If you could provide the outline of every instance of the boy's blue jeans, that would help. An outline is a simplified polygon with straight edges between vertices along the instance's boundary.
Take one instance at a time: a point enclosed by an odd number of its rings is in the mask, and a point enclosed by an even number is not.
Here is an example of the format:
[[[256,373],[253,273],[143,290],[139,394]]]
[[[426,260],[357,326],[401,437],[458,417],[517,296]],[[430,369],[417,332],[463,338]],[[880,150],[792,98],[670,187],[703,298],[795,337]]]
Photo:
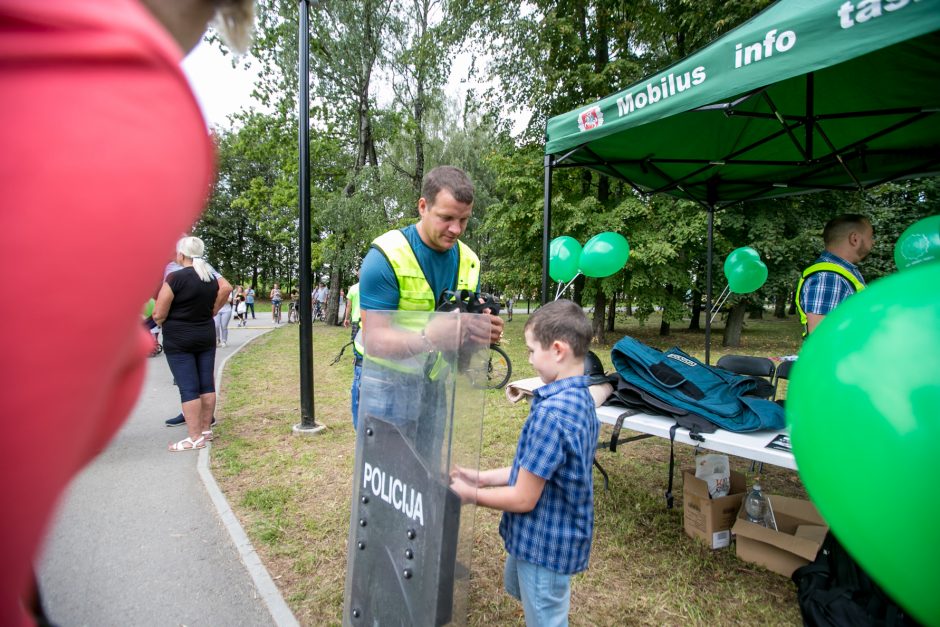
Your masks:
[[[507,593],[522,601],[527,627],[560,627],[567,626],[570,603],[570,575],[559,574],[546,568],[516,558],[507,554],[504,576],[504,583]]]

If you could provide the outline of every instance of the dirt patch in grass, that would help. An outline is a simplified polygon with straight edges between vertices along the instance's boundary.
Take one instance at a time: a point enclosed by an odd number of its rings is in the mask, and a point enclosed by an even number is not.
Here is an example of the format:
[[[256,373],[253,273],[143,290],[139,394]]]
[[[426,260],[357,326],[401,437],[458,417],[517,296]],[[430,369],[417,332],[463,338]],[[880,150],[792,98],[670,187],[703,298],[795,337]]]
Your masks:
[[[230,361],[224,377],[211,462],[213,473],[291,609],[303,626],[341,624],[355,435],[350,421],[349,390],[353,368],[349,352],[337,366],[328,365],[348,338],[347,329],[314,325],[314,376],[315,420],[327,427],[319,436],[296,436],[291,428],[300,421],[298,341],[297,325],[287,325],[258,339]],[[604,491],[600,473],[596,474],[595,510],[596,521],[590,568],[572,579],[572,625],[656,624],[660,625],[751,624],[800,625],[794,585],[786,578],[737,560],[732,549],[713,551],[683,534],[681,508],[681,468],[693,466],[693,448],[677,445],[676,509],[666,510],[663,495],[667,482],[669,442],[653,438],[621,446],[616,453],[598,449],[598,459],[611,477],[610,491]],[[521,605],[502,591],[503,547],[497,531],[500,513],[478,508],[475,517],[469,625],[524,625]],[[500,391],[487,392],[481,467],[510,464],[528,405],[509,405]],[[774,356],[797,353],[800,332],[797,320],[747,321],[743,347],[731,350],[712,347],[712,361],[728,352]],[[699,357],[703,356],[703,333],[678,331],[664,338],[657,335],[659,319],[641,326],[629,317],[618,321],[612,342],[628,333],[659,349],[676,345]],[[525,316],[518,315],[506,327],[505,347],[513,360],[513,379],[535,376],[526,360],[522,331]],[[761,478],[766,491],[806,498],[796,472],[765,465]],[[750,461],[732,457],[732,467],[753,479]],[[609,345],[594,348],[610,371]],[[714,342],[720,345],[720,327]],[[610,438],[607,426],[601,436]]]

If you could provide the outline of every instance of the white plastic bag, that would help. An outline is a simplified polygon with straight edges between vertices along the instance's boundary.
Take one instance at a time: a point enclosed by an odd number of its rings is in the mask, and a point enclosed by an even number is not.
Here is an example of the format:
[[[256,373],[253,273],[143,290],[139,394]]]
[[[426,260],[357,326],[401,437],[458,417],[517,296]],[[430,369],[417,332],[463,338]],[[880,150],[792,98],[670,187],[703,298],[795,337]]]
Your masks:
[[[729,495],[730,490],[730,468],[728,456],[721,454],[707,454],[696,456],[696,477],[706,482],[710,499],[718,498]]]

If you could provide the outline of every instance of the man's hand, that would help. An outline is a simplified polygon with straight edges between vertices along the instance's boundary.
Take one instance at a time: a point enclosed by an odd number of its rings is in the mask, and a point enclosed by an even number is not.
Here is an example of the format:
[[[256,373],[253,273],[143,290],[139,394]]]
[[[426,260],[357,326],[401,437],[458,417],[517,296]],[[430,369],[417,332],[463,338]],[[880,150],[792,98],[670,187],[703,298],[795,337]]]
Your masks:
[[[461,314],[461,321],[463,337],[462,344],[472,349],[485,347],[492,343],[492,319],[495,317],[488,314]]]
[[[487,314],[491,322],[490,337],[489,344],[496,344],[502,339],[503,335],[504,323],[503,319],[498,316],[495,316],[491,314]]]
[[[349,318],[344,318],[343,322],[343,326],[346,328],[349,328],[350,324]]]

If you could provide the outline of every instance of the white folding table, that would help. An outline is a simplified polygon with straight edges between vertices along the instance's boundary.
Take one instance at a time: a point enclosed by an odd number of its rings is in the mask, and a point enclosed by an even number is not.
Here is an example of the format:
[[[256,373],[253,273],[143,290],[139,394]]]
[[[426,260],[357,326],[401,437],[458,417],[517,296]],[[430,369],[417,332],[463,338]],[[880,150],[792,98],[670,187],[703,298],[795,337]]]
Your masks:
[[[685,444],[795,470],[797,468],[793,454],[789,449],[789,438],[786,430],[740,433],[719,429],[712,433],[695,434],[694,440],[687,428],[678,427],[675,433],[675,441]],[[654,436],[669,439],[671,427],[676,424],[674,420],[666,417],[641,413],[615,406],[603,405],[596,409],[599,421],[614,427],[614,433],[610,445],[611,450],[616,450],[617,445],[638,439]],[[507,386],[506,393],[508,399],[514,403],[528,395],[542,384],[538,377],[514,381]],[[629,438],[620,438],[619,431],[623,428],[638,432],[643,435]]]

